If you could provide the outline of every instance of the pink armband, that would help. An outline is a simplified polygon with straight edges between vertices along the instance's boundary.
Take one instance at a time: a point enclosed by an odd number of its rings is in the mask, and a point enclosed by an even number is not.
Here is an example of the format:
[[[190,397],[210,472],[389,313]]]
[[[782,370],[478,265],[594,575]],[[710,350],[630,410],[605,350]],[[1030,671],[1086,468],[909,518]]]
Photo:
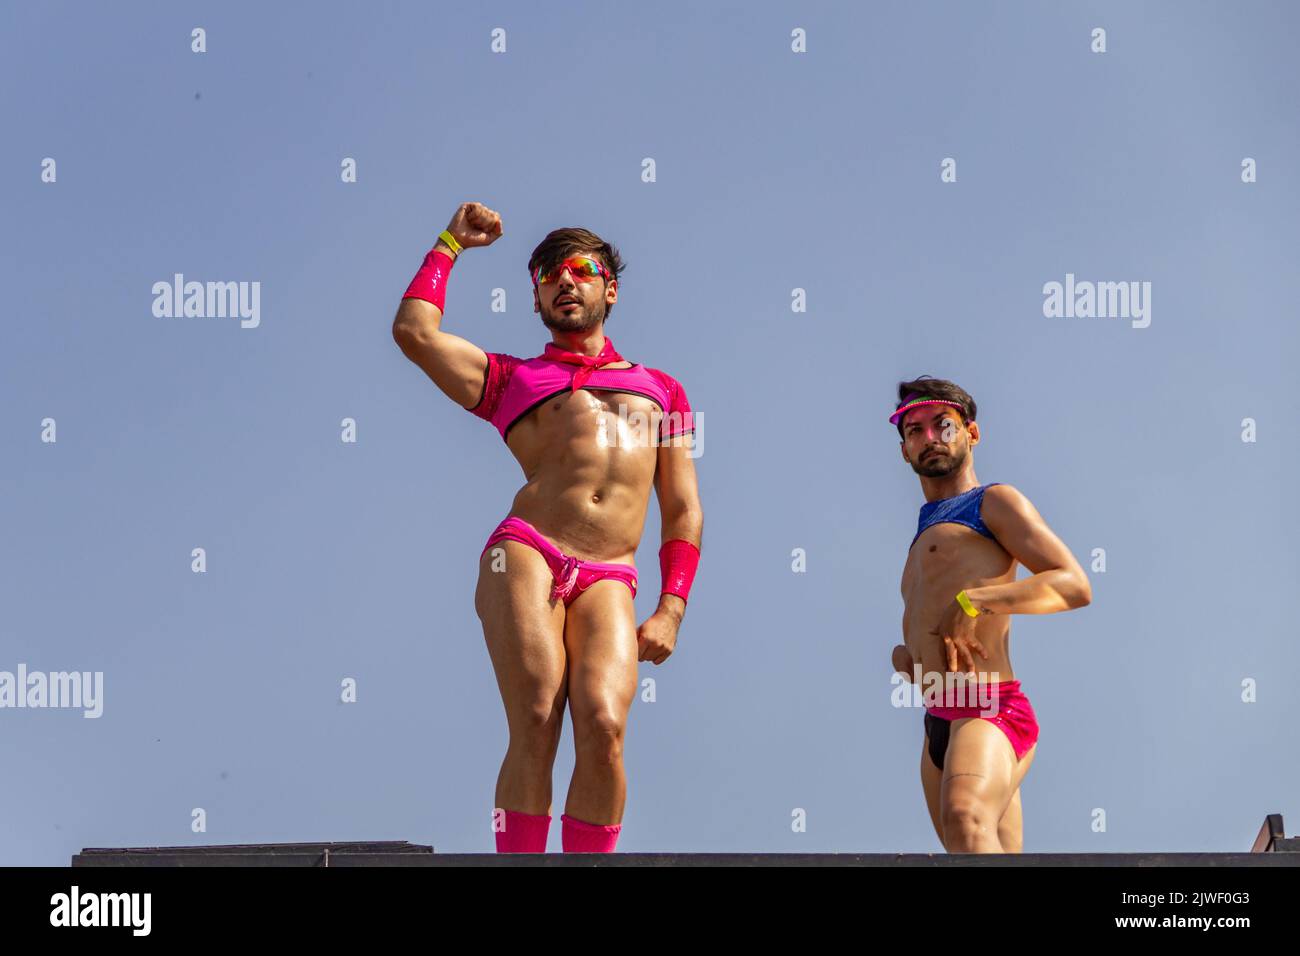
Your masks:
[[[659,552],[662,582],[660,594],[667,593],[674,594],[686,601],[695,575],[700,555],[699,549],[692,543],[683,539],[672,539],[663,543]]]
[[[454,264],[453,258],[435,247],[426,256],[419,270],[411,282],[403,298],[414,297],[429,301],[441,311],[445,311],[444,305],[447,279]]]

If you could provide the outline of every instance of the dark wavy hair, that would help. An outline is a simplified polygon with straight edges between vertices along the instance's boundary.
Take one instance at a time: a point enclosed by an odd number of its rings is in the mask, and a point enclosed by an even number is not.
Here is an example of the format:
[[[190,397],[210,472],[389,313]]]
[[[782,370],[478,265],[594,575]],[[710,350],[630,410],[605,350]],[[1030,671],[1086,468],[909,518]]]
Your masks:
[[[955,402],[959,404],[965,425],[975,421],[977,409],[975,400],[961,387],[950,381],[924,375],[914,380],[898,383],[895,410],[903,404],[908,397],[914,393],[918,393],[931,397]],[[903,438],[903,421],[901,418],[896,426],[900,437]]]

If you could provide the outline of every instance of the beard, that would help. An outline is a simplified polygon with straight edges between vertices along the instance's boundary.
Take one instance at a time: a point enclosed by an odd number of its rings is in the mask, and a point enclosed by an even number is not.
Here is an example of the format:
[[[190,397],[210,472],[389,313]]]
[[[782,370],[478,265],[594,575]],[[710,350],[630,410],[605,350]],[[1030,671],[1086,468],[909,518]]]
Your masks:
[[[589,310],[584,302],[577,309],[568,313],[561,312],[552,308],[544,307],[540,308],[540,315],[545,326],[552,331],[571,332],[586,332],[594,328],[604,320],[605,311],[602,307],[598,315]]]
[[[912,462],[911,465],[915,473],[922,477],[937,478],[945,477],[959,470],[965,462],[968,453],[967,449],[963,448],[954,453],[942,452],[927,457],[924,462]]]

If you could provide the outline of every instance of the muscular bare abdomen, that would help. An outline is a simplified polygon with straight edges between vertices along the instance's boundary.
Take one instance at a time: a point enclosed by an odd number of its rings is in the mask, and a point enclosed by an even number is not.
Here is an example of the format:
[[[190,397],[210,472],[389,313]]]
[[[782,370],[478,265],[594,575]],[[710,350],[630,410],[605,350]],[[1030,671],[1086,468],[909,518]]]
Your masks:
[[[959,590],[1015,580],[1015,561],[998,543],[965,526],[953,523],[941,523],[928,528],[910,549],[902,579],[904,641],[914,661],[921,665],[923,672],[946,671],[947,665],[942,637],[931,632]],[[976,671],[997,673],[996,681],[1015,680],[1009,656],[1009,616],[988,614],[977,621],[975,634],[989,655],[987,662],[976,656]]]
[[[527,482],[516,495],[510,513],[529,522],[564,551],[591,560],[632,564],[643,529],[657,461],[657,447],[646,438],[657,433],[662,412],[649,398],[633,394],[582,389],[553,397],[527,414],[511,428],[506,441],[526,474]],[[620,405],[624,405],[629,416],[620,416]],[[645,416],[639,421],[631,415],[635,411]],[[645,424],[638,435],[637,424]]]

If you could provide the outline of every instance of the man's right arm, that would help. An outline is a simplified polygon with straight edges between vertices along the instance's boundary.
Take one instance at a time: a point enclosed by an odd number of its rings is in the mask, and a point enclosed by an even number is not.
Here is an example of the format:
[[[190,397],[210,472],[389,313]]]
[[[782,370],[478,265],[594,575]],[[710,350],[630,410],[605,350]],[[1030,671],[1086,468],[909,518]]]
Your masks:
[[[484,351],[468,340],[441,330],[442,311],[428,300],[410,296],[401,301],[393,325],[393,337],[402,352],[423,370],[446,395],[464,408],[472,408],[478,401],[482,391],[488,360]],[[454,259],[454,254],[440,238],[435,248]]]
[[[405,355],[422,369],[447,396],[466,409],[473,408],[482,396],[489,359],[482,349],[465,339],[441,330],[442,309],[435,302],[417,295],[427,294],[438,303],[445,304],[447,274],[438,275],[445,264],[434,252],[444,253],[454,263],[459,255],[440,237],[399,306],[393,325],[393,337]],[[489,245],[502,235],[501,215],[480,203],[467,201],[458,208],[446,230],[464,249]]]

